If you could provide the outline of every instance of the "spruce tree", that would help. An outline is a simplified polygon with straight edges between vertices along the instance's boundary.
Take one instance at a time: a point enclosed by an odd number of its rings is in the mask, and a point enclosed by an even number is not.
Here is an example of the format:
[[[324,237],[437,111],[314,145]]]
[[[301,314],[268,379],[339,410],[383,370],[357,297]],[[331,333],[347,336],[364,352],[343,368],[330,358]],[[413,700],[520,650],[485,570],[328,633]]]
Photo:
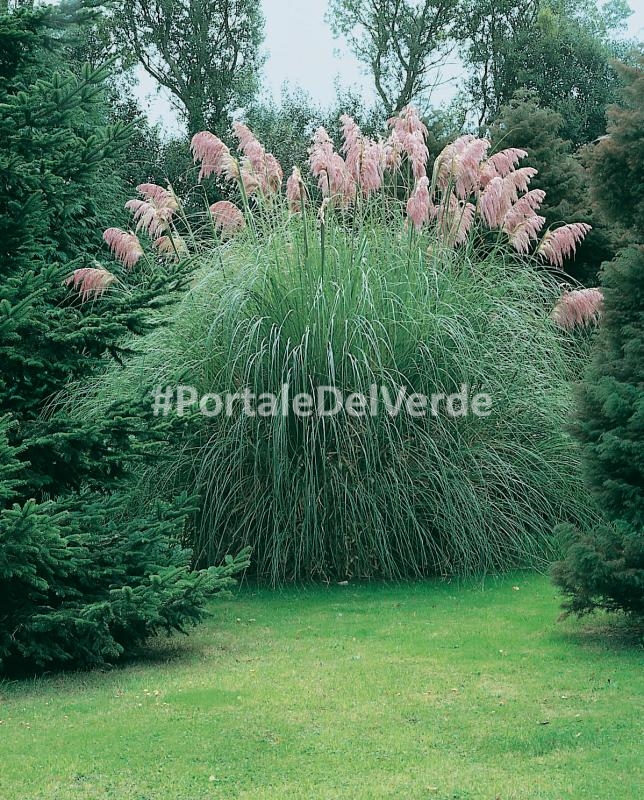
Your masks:
[[[644,229],[641,216],[642,196],[641,172],[644,147],[644,71],[625,69],[628,79],[624,105],[609,111],[609,137],[597,147],[593,172],[596,180],[595,190],[609,219],[627,229],[633,242],[603,268],[604,318],[597,339],[593,361],[580,388],[578,410],[573,429],[582,447],[587,479],[606,521],[594,530],[583,532],[568,528],[563,531],[566,550],[564,559],[555,566],[555,580],[568,597],[565,609],[580,614],[598,608],[621,609],[635,616],[644,617],[644,245],[641,240]]]
[[[133,338],[161,322],[161,312],[184,285],[187,272],[180,266],[165,269],[161,264],[116,273],[116,288],[87,303],[65,281],[75,268],[100,266],[102,224],[122,202],[115,166],[128,143],[129,127],[121,124],[108,125],[103,93],[107,68],[85,69],[76,77],[57,55],[64,30],[57,11],[20,9],[0,15],[0,405],[0,669],[19,670],[63,665],[86,666],[112,661],[159,631],[182,630],[202,617],[206,599],[224,589],[247,560],[245,553],[221,567],[199,573],[191,571],[191,554],[179,545],[195,502],[184,495],[149,508],[131,509],[127,489],[132,475],[153,456],[155,442],[168,434],[166,421],[152,427],[148,400],[114,407],[97,423],[80,424],[65,412],[64,393],[68,381],[87,379],[109,359],[127,359]]]

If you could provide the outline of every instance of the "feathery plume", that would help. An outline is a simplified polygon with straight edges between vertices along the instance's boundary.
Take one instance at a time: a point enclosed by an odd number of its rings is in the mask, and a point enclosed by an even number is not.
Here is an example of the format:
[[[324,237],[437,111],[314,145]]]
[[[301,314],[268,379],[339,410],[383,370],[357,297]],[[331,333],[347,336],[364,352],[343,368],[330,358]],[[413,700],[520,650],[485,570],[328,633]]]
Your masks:
[[[344,160],[334,149],[333,144],[325,129],[321,126],[314,135],[313,142],[309,150],[309,164],[312,175],[318,179],[318,184],[324,197],[329,197],[345,205],[349,203],[355,198],[356,188],[355,181],[350,173]]]
[[[540,207],[546,195],[545,191],[537,189],[529,191],[518,199],[511,207],[506,214],[502,222],[502,228],[507,232],[517,227],[525,218],[533,215]]]
[[[506,216],[519,198],[519,191],[526,191],[531,178],[538,173],[535,168],[521,168],[508,174],[504,177],[496,176],[489,181],[480,196],[479,209],[482,217],[488,226],[493,229],[502,227]],[[528,206],[533,203],[540,195],[528,193],[529,197],[524,204]]]
[[[429,181],[427,176],[422,176],[418,181],[414,189],[407,202],[406,208],[408,217],[412,222],[417,231],[421,229],[424,223],[428,222],[430,211]]]
[[[451,191],[448,196],[444,198],[437,210],[438,233],[441,240],[451,246],[456,246],[465,242],[474,220],[476,208],[473,204],[458,199]]]
[[[561,328],[571,330],[578,326],[586,326],[600,322],[603,311],[603,295],[600,289],[596,288],[583,289],[564,292],[559,299],[552,313],[552,320]]]
[[[571,223],[547,232],[543,238],[537,250],[537,254],[544,260],[562,269],[564,260],[574,254],[578,245],[590,230],[591,226],[585,223]]]
[[[251,196],[261,188],[260,180],[258,176],[247,158],[243,158],[239,167],[239,178],[242,182],[244,191],[247,196]]]
[[[127,232],[115,227],[110,227],[103,234],[103,238],[106,243],[115,257],[128,268],[134,267],[138,261],[144,254],[143,249],[136,235],[132,233]]]
[[[420,133],[425,138],[428,134],[428,130],[420,118],[416,109],[412,104],[409,104],[400,111],[398,115],[387,120],[387,125],[398,131],[399,134],[406,133]]]
[[[359,184],[364,195],[368,196],[372,193],[377,191],[381,188],[386,164],[386,156],[384,145],[380,142],[376,142],[370,139],[365,139],[360,167]]]
[[[165,235],[156,239],[153,243],[154,248],[159,255],[165,258],[177,260],[182,257],[188,255],[188,248],[184,240],[178,235],[173,236]]]
[[[268,186],[274,193],[280,190],[283,178],[283,171],[281,165],[272,153],[266,153],[265,159],[266,177]]]
[[[400,111],[398,115],[387,120],[387,125],[393,130],[386,145],[391,156],[393,152],[394,160],[399,153],[404,152],[407,156],[411,165],[414,177],[418,180],[426,174],[426,168],[429,152],[425,142],[428,132],[426,127],[418,115],[414,106],[408,105]]]
[[[384,159],[384,169],[394,171],[398,170],[401,164],[403,151],[401,140],[396,130],[392,130],[387,140],[383,143]]]
[[[95,299],[103,295],[107,288],[118,279],[109,271],[103,268],[80,268],[73,271],[69,277],[64,281],[65,285],[70,286],[79,292],[82,304],[86,302],[90,299]]]
[[[328,174],[334,150],[333,143],[324,127],[320,126],[316,131],[313,137],[312,143],[309,149],[309,164],[311,172],[314,177],[319,178],[322,173]]]
[[[532,178],[538,174],[538,170],[532,167],[524,167],[511,171],[502,179],[510,185],[514,187],[513,202],[516,201],[518,192],[526,192]]]
[[[508,226],[504,226],[504,230],[508,235],[511,246],[520,253],[525,254],[529,252],[531,242],[537,240],[540,231],[545,223],[545,217],[534,214],[524,216],[512,227]]]
[[[191,150],[193,154],[194,162],[201,161],[201,166],[198,178],[199,182],[204,178],[208,177],[212,174],[221,175],[224,171],[225,164],[231,157],[230,151],[223,141],[213,134],[207,131],[202,131],[193,136],[191,142]]]
[[[434,180],[437,187],[444,191],[452,184],[459,198],[465,199],[480,187],[480,165],[490,145],[489,141],[468,134],[460,137],[443,149],[437,158],[434,167]]]
[[[365,196],[367,196],[380,188],[386,159],[384,146],[363,135],[357,123],[349,116],[345,114],[340,117],[344,141],[342,149],[346,157],[346,168]]]
[[[355,180],[359,180],[360,174],[360,161],[362,154],[364,138],[360,128],[354,120],[348,114],[343,114],[340,118],[344,140],[342,150],[345,155],[347,168],[352,174]]]
[[[487,158],[481,165],[480,185],[483,189],[493,177],[504,177],[515,168],[521,159],[527,157],[528,153],[524,150],[517,148],[507,148]]]
[[[490,180],[483,192],[481,193],[479,201],[479,210],[481,216],[490,229],[498,228],[509,211],[512,205],[512,197],[503,178],[496,176]]]
[[[144,183],[137,186],[137,190],[147,202],[151,203],[158,208],[168,208],[174,211],[178,209],[178,203],[175,195],[171,188],[166,189],[153,183]]]
[[[273,154],[267,152],[263,146],[248,127],[237,120],[233,125],[233,131],[239,142],[239,146],[245,157],[242,167],[242,176],[247,194],[251,194],[259,188],[264,194],[279,192],[283,178],[283,172],[281,166]]]
[[[227,237],[233,235],[245,227],[245,219],[240,209],[235,206],[232,202],[226,201],[218,201],[210,206],[209,209],[214,221],[215,228]]]
[[[136,223],[136,231],[143,230],[152,238],[156,238],[162,234],[169,226],[173,215],[174,209],[168,206],[164,207],[158,207],[154,201],[150,202],[144,200],[132,199],[125,203],[125,208],[131,212]]]
[[[304,184],[301,172],[297,166],[294,166],[292,172],[287,181],[286,188],[286,195],[291,213],[299,213],[302,209],[302,204],[304,200]]]

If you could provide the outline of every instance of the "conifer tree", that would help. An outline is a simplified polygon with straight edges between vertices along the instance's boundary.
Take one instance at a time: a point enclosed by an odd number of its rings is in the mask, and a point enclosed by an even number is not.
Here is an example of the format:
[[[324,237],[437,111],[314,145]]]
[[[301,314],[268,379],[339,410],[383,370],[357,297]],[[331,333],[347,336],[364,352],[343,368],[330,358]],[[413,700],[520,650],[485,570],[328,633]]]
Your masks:
[[[628,79],[623,106],[609,111],[609,137],[597,146],[594,166],[595,190],[609,219],[628,230],[633,243],[621,252],[615,260],[604,265],[603,282],[605,312],[592,363],[580,388],[578,409],[574,430],[582,447],[587,479],[607,522],[586,533],[570,528],[564,530],[566,549],[565,558],[555,566],[555,580],[567,596],[566,609],[581,614],[597,608],[620,609],[639,617],[644,616],[644,249],[641,213],[642,197],[641,171],[644,148],[644,73],[641,68],[624,70]]]
[[[92,300],[67,285],[70,274],[78,268],[100,269],[102,220],[111,218],[120,200],[114,166],[128,141],[128,125],[105,125],[107,114],[102,98],[107,68],[86,69],[76,78],[47,43],[64,35],[56,10],[16,9],[0,15],[0,345],[0,670],[29,669],[55,665],[94,665],[113,660],[157,632],[179,630],[201,618],[206,599],[225,588],[247,561],[247,554],[206,572],[191,572],[191,554],[179,544],[194,502],[185,496],[132,512],[127,491],[129,476],[151,457],[154,441],[168,432],[150,425],[149,405],[143,401],[112,408],[99,423],[78,424],[57,401],[69,380],[89,378],[108,358],[126,359],[132,338],[159,323],[159,313],[185,283],[185,272],[180,266],[114,270],[114,289]]]

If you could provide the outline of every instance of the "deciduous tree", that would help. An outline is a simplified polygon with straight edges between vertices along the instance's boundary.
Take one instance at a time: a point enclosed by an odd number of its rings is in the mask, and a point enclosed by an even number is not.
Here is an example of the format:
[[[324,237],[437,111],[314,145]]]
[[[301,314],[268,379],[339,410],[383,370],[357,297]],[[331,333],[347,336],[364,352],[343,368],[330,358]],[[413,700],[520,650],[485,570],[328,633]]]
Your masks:
[[[208,128],[223,130],[227,124],[227,114],[235,104],[244,105],[256,93],[258,70],[262,63],[260,47],[263,39],[263,19],[259,4],[253,0],[122,0],[116,0],[112,19],[116,35],[127,49],[131,49],[142,66],[158,83],[169,91],[174,103],[187,124],[189,134]]]
[[[459,0],[330,0],[328,18],[334,34],[345,36],[354,54],[370,72],[377,92],[388,115],[396,113],[413,100],[418,103],[437,80],[437,73],[453,46],[453,31]]]
[[[463,37],[468,43],[465,60],[471,71],[470,90],[479,111],[479,125],[494,118],[519,88],[533,90],[542,106],[551,108],[563,116],[562,135],[577,146],[605,133],[605,107],[618,97],[619,81],[610,61],[628,48],[614,39],[614,33],[622,28],[625,19],[631,12],[622,0],[617,0],[599,8],[595,0],[574,3],[569,0],[466,0],[463,16],[465,27]]]

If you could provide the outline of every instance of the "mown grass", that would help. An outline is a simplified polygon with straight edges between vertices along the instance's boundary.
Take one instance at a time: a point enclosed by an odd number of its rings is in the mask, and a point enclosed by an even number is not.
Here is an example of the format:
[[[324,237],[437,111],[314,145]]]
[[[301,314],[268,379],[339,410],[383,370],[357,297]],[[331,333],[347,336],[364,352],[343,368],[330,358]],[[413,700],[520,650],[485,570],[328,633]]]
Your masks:
[[[439,798],[443,800],[547,800],[591,798],[629,800],[641,796],[642,646],[616,619],[556,622],[559,599],[546,578],[524,572],[484,582],[430,582],[396,585],[329,586],[273,592],[244,588],[236,599],[214,606],[212,619],[188,640],[158,645],[149,658],[108,672],[58,676],[2,684],[0,688],[0,796],[5,800],[199,800],[207,798],[284,799]]]

